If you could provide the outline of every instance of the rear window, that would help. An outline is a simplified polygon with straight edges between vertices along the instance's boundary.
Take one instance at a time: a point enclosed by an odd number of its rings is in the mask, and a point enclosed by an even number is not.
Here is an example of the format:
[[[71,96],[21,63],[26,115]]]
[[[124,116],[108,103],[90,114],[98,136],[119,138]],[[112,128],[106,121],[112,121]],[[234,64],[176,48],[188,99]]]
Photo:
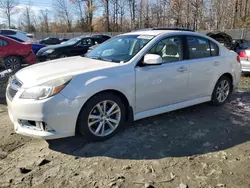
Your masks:
[[[194,59],[210,57],[210,45],[208,40],[204,38],[189,36],[187,38],[189,54],[190,59]]]
[[[0,34],[3,35],[16,35],[16,32],[11,30],[0,30]]]
[[[187,36],[187,40],[189,53],[189,58],[192,59],[196,59],[209,57],[214,56],[219,56],[219,48],[217,44],[205,38],[193,36]]]

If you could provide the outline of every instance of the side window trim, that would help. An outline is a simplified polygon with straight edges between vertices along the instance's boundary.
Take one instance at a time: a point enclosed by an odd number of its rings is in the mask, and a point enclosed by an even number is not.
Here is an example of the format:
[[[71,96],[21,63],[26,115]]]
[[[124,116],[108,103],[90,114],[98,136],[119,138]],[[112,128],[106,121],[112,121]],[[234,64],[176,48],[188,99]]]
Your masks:
[[[209,42],[210,47],[210,51],[211,57],[215,57],[220,56],[220,49],[218,45],[214,42],[210,40],[208,40]],[[215,45],[218,51],[218,55],[212,55],[212,45],[211,44]]]

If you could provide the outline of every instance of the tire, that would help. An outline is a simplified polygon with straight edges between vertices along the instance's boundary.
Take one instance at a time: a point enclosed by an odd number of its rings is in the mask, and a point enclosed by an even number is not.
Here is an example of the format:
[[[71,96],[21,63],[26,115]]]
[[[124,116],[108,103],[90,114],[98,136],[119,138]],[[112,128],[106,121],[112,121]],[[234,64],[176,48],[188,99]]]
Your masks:
[[[227,101],[230,96],[232,92],[232,83],[231,79],[227,76],[224,75],[218,80],[215,86],[212,96],[211,104],[215,106],[220,106],[227,102]]]
[[[22,62],[20,58],[16,56],[10,56],[6,58],[4,62],[6,68],[9,69],[10,69],[15,72],[19,70],[21,66]]]
[[[58,55],[58,58],[64,58],[68,57],[68,54],[64,53],[62,53]]]
[[[112,137],[122,129],[124,125],[126,117],[126,107],[122,101],[116,94],[108,93],[102,93],[90,98],[87,102],[83,107],[79,114],[77,122],[77,131],[81,133],[87,140],[92,141],[103,141],[108,139]],[[104,101],[106,101],[106,115],[101,115],[100,108],[104,111]],[[114,114],[109,116],[108,113],[112,108],[114,104],[115,108],[110,112],[117,112]],[[98,109],[98,104],[100,105]]]

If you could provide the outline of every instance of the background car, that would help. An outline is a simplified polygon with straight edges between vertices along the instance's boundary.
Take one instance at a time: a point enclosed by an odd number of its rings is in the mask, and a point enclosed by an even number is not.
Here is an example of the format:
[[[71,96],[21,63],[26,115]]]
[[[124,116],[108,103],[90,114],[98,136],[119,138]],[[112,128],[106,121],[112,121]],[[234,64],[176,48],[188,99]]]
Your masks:
[[[60,44],[64,43],[70,39],[58,39],[60,40]]]
[[[4,58],[4,60],[6,68],[10,68],[14,71],[18,71],[22,64],[28,64],[30,65],[36,63],[36,56],[32,51],[32,47],[31,43],[23,42],[22,43],[4,36],[1,36],[0,34],[0,56]]]
[[[32,44],[32,50],[35,54],[42,48],[47,46],[40,44],[39,44]],[[5,36],[9,38],[10,38],[19,42],[25,42],[23,41],[22,40],[15,37],[9,36]]]
[[[78,37],[71,39],[66,42],[62,44],[49,46],[41,49],[37,52],[37,58],[39,62],[60,58],[63,58],[71,56],[83,55],[88,52],[89,47],[93,46],[94,45],[99,44],[107,40],[106,38],[102,38],[101,34],[97,36],[84,36]]]
[[[245,39],[233,39],[232,44],[232,48],[231,49],[238,53],[240,52],[240,50],[244,49],[244,44],[245,44],[249,41]]]
[[[30,38],[29,38],[27,33],[19,30],[7,29],[4,29],[0,30],[0,35],[9,36],[14,37],[26,42],[30,41]]]
[[[249,75],[250,71],[250,42],[245,42],[241,47],[241,48],[238,53],[239,53],[240,61],[241,59],[242,71],[244,73],[248,73]]]
[[[48,37],[39,41],[40,44],[51,45],[60,44],[61,42],[59,38]]]
[[[231,36],[223,32],[217,31],[213,31],[215,32],[211,32],[207,33],[207,37],[208,36],[212,38],[220,43],[224,46],[229,49],[231,49],[232,45],[232,42],[233,40]]]

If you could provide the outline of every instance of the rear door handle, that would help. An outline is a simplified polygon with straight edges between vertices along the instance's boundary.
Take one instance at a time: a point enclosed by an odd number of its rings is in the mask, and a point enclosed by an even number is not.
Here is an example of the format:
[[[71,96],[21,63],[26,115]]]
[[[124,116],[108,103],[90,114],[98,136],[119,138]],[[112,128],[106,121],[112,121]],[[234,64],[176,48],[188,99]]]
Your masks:
[[[183,72],[187,71],[187,68],[183,66],[182,66],[176,70],[179,72]]]
[[[215,66],[217,66],[221,64],[217,61],[216,61],[212,64]]]

